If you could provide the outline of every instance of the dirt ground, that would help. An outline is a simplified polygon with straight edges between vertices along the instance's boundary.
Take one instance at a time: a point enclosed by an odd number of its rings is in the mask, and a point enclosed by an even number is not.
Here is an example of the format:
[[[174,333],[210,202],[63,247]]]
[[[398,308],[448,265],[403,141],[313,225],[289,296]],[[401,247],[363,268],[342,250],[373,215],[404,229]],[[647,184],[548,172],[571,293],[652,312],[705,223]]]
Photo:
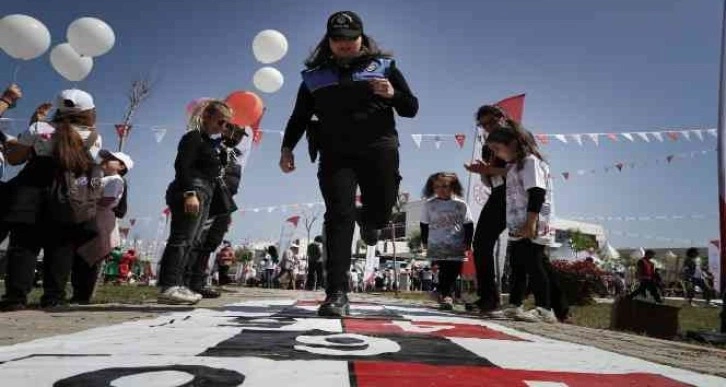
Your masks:
[[[530,324],[507,321],[495,321],[505,326],[554,339],[586,345],[662,364],[704,373],[726,377],[726,351],[718,349],[655,339],[625,333],[567,325]],[[78,306],[50,311],[30,310],[0,314],[0,345],[4,346],[45,337],[71,333],[88,329],[141,319],[151,318],[167,312],[189,310],[191,307],[164,306],[152,303],[140,305],[127,305],[109,304],[94,306]],[[323,299],[322,293],[302,292],[242,288],[233,292],[225,292],[221,298],[210,300],[203,300],[197,307],[214,307],[247,300],[276,298]],[[400,303],[421,304],[427,302],[387,298],[379,295],[355,295],[352,300],[362,302]]]

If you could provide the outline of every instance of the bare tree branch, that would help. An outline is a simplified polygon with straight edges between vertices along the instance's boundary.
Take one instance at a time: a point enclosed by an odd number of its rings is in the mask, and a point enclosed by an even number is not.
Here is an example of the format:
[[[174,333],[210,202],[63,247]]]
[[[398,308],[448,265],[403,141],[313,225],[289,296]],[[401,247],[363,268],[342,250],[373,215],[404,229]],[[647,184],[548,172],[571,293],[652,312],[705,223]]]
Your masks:
[[[149,97],[152,87],[152,83],[148,76],[143,78],[133,81],[131,89],[127,95],[128,101],[129,103],[124,118],[123,122],[125,125],[129,125],[135,113],[143,101]]]

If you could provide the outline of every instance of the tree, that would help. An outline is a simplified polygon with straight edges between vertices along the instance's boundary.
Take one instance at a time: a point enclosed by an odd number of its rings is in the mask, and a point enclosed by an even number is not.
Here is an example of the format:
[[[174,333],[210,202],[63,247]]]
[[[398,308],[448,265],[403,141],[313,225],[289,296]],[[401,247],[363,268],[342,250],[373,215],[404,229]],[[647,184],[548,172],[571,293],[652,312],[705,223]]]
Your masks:
[[[119,151],[123,151],[124,146],[131,129],[131,121],[135,113],[145,99],[147,99],[151,92],[152,86],[152,81],[147,77],[135,80],[132,84],[131,88],[127,95],[128,101],[128,105],[122,124],[117,125],[117,129],[119,137]]]
[[[421,232],[419,231],[414,231],[408,239],[408,246],[411,252],[416,253],[420,253],[422,250],[422,243]]]
[[[314,207],[311,208],[303,214],[304,225],[307,233],[307,243],[311,243],[311,230],[316,221],[320,218],[321,212],[319,208]]]
[[[238,247],[235,251],[235,260],[238,262],[246,263],[252,260],[253,256],[253,255],[252,251],[246,248],[242,247]]]
[[[583,233],[578,229],[568,229],[570,248],[577,253],[591,249],[597,249],[598,245],[596,239],[592,236]]]

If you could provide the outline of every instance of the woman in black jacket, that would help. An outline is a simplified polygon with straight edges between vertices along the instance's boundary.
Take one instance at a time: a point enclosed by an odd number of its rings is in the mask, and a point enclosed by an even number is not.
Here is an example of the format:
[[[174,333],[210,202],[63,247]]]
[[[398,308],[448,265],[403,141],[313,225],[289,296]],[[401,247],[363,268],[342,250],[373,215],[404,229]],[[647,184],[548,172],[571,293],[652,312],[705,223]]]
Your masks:
[[[219,151],[222,133],[228,125],[232,115],[231,109],[222,101],[213,100],[203,103],[198,107],[190,120],[189,131],[180,139],[175,165],[175,178],[169,186],[166,193],[166,202],[171,212],[171,231],[161,261],[159,278],[160,294],[157,302],[167,304],[196,304],[203,296],[193,292],[184,285],[184,278],[191,249],[200,236],[204,223],[208,217],[216,180],[221,176],[223,166]]]
[[[307,69],[302,73],[303,81],[299,89],[294,110],[286,128],[281,153],[280,167],[285,174],[295,170],[293,150],[305,131],[314,114],[318,120],[318,131],[315,135],[316,147],[320,154],[319,183],[326,204],[325,225],[326,245],[327,297],[318,312],[321,316],[340,316],[348,313],[347,284],[347,272],[350,266],[352,238],[356,219],[360,223],[362,239],[370,246],[377,244],[379,231],[388,222],[397,197],[400,179],[399,170],[398,136],[395,126],[394,111],[404,117],[414,117],[418,110],[418,100],[412,93],[391,56],[381,52],[371,38],[364,33],[361,18],[353,12],[343,11],[331,15],[327,23],[327,33],[306,63]],[[355,210],[356,186],[360,186],[363,205],[360,211]]]

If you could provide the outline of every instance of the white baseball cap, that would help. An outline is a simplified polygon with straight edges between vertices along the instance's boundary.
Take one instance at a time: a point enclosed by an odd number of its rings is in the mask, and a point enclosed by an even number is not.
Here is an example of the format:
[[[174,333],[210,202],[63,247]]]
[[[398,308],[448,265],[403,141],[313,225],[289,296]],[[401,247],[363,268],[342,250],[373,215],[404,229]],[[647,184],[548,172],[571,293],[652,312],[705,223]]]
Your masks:
[[[60,92],[56,99],[56,107],[60,112],[67,113],[77,113],[93,109],[95,108],[93,97],[88,93],[79,89],[67,89]]]
[[[104,159],[115,159],[123,163],[127,171],[132,170],[134,163],[130,156],[122,152],[112,152],[108,150],[104,149],[99,152],[99,156]]]

